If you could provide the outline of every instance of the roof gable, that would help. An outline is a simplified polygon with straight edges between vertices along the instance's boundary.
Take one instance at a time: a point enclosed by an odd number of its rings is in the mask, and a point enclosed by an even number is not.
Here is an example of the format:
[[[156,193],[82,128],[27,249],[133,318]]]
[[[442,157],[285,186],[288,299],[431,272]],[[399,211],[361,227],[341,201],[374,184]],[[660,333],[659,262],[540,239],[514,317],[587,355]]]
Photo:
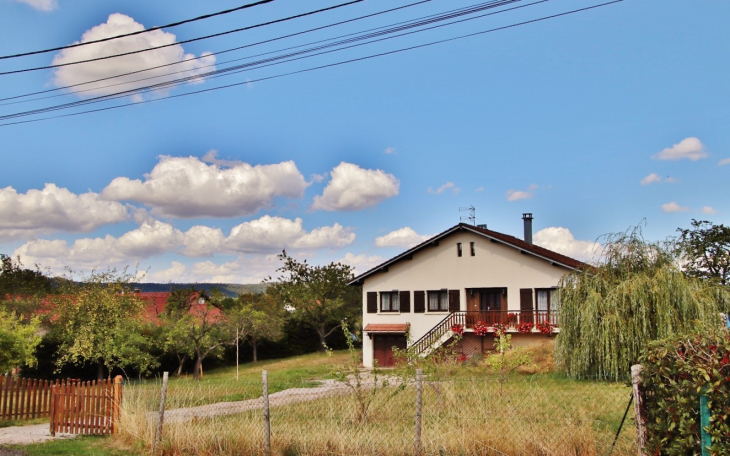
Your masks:
[[[466,231],[485,237],[492,242],[505,245],[513,248],[524,254],[530,255],[547,261],[554,265],[573,270],[588,268],[587,264],[569,257],[533,244],[529,244],[523,240],[515,237],[494,231],[466,224],[460,223],[398,255],[354,278],[348,285],[361,284],[364,279],[378,272],[387,272],[389,266],[402,260],[412,258],[413,254],[429,246],[436,245],[442,240],[455,233]]]

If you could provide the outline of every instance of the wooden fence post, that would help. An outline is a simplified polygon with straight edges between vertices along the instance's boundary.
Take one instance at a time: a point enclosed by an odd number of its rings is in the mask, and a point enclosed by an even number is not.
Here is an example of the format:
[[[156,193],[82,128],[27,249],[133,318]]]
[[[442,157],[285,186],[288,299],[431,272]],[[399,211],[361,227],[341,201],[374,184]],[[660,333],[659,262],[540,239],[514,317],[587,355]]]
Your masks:
[[[58,385],[52,385],[50,395],[49,402],[50,428],[50,433],[52,437],[55,437],[56,429],[56,422],[57,406],[56,397],[58,390],[57,391]]]
[[[422,369],[416,369],[416,401],[415,430],[415,439],[414,450],[415,456],[420,456],[422,453],[422,443],[421,439],[422,425]]]
[[[119,430],[119,420],[121,416],[122,387],[122,375],[117,375],[114,379],[112,395],[112,412],[111,416],[112,434],[118,434]]]
[[[271,454],[270,436],[270,412],[269,408],[268,385],[268,374],[266,370],[262,370],[263,408],[264,430],[264,454],[268,456]]]
[[[159,417],[153,448],[152,455],[156,454],[157,448],[162,438],[162,434],[164,418],[166,393],[168,382],[168,372],[164,372],[163,375],[159,411]]]
[[[644,393],[642,390],[642,374],[643,366],[638,364],[631,366],[631,376],[633,389],[634,401],[635,418],[637,429],[637,436],[638,456],[647,456],[644,450],[647,441],[646,414],[644,400]]]

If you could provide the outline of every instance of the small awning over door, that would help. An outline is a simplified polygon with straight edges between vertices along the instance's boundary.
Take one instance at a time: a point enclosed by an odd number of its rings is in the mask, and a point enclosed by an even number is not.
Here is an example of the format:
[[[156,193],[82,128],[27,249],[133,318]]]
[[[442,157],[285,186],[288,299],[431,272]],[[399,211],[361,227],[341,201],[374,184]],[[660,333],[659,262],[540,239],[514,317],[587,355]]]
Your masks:
[[[370,323],[364,328],[364,332],[371,333],[392,333],[403,334],[407,332],[409,328],[409,323],[387,324],[378,324]]]

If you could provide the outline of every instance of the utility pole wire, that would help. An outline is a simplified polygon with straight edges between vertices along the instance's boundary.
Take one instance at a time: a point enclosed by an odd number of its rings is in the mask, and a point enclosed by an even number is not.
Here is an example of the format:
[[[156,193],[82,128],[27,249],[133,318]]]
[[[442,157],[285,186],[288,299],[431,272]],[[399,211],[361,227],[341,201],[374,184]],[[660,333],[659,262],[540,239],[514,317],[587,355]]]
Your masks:
[[[10,55],[0,56],[0,60],[15,58],[51,52],[88,45],[97,43],[104,42],[141,34],[166,28],[170,28],[189,23],[210,18],[261,5],[275,1],[276,0],[262,0],[256,2],[244,5],[234,8],[189,19],[184,20],[161,26],[158,26],[135,32],[100,39],[86,42],[46,49]]]
[[[190,39],[167,44],[123,53],[83,60],[59,64],[8,71],[4,72],[0,72],[0,76],[50,69],[103,60],[142,53],[169,47],[231,34],[249,30],[304,17],[319,13],[362,2],[366,0],[354,0],[341,4],[280,19],[270,21],[227,31]]]
[[[86,114],[122,108],[171,99],[211,92],[262,81],[277,79],[285,77],[367,60],[417,49],[476,36],[497,31],[504,30],[547,20],[623,2],[624,0],[614,0],[612,1],[531,20],[450,38],[380,53],[300,70],[221,86],[155,99],[145,100],[135,103],[125,104],[55,116],[0,124],[0,127],[43,121],[58,118],[71,117]]]

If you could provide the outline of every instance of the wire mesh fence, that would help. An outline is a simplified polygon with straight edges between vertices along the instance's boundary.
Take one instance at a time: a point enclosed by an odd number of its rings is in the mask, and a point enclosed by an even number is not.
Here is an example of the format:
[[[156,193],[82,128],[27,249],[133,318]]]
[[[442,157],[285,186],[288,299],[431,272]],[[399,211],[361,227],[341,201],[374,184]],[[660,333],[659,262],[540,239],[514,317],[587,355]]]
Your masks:
[[[303,381],[285,388],[270,383],[268,398],[269,429],[267,433],[262,382],[234,381],[211,384],[188,382],[171,382],[167,391],[163,429],[158,449],[162,454],[238,455],[271,454],[294,455],[458,455],[462,454],[497,455],[637,455],[633,408],[628,409],[628,416],[616,439],[632,390],[624,384],[595,381],[577,381],[556,375],[512,376],[467,376],[455,378],[409,377],[386,373],[378,375],[362,371],[340,380]],[[126,385],[121,426],[122,436],[151,449],[159,419],[160,383]]]

